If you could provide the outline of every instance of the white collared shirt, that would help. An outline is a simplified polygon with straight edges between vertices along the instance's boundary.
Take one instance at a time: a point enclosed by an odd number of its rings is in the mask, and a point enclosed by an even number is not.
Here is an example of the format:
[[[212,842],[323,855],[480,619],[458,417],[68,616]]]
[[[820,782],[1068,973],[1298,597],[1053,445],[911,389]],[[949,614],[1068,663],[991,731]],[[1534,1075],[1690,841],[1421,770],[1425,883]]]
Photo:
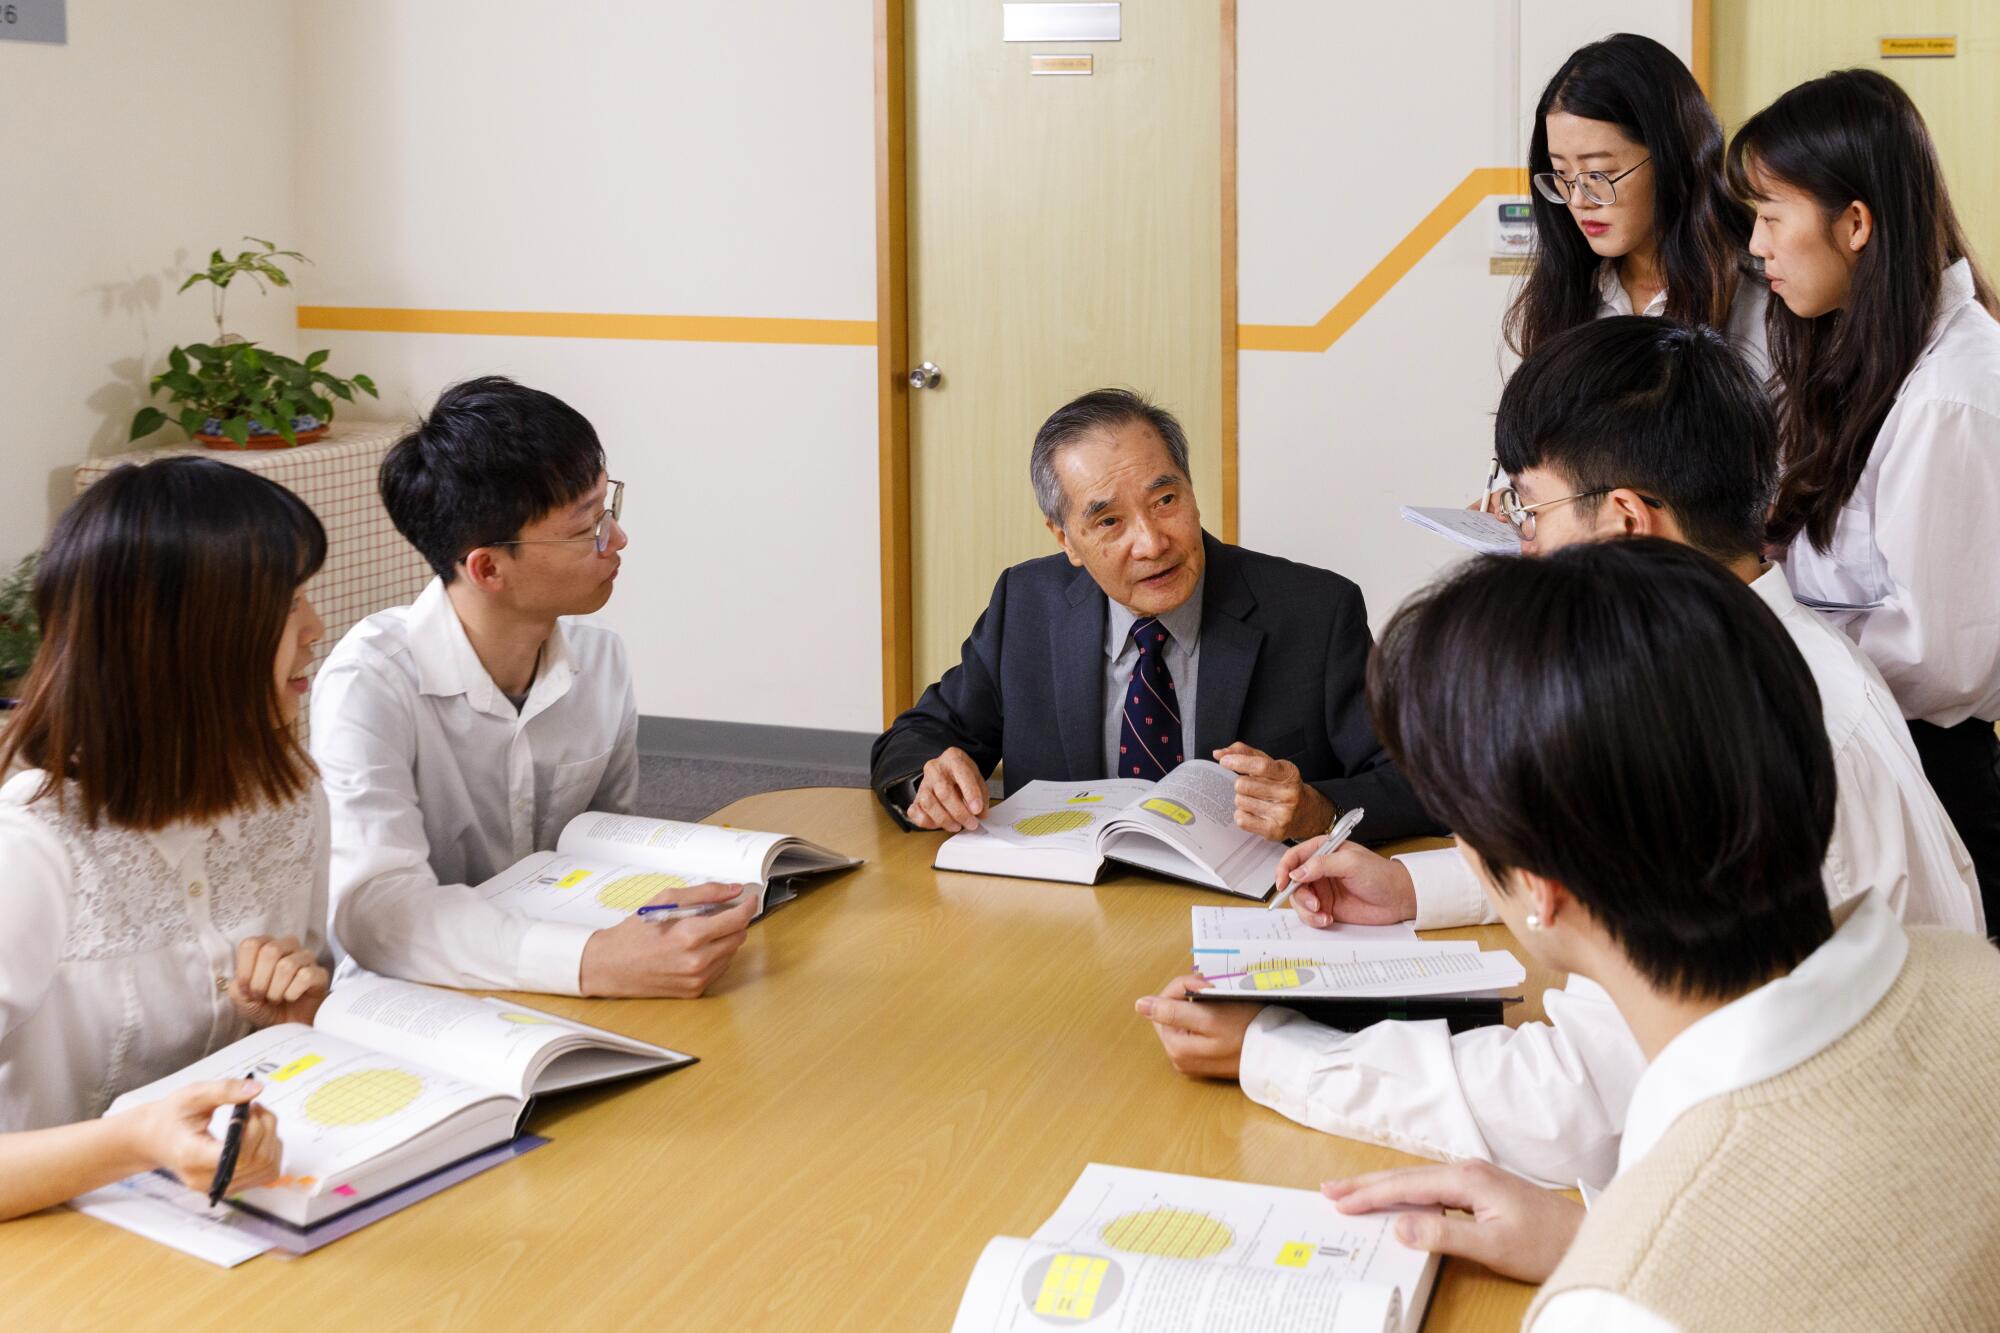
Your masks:
[[[1700,1018],[1673,1038],[1646,1067],[1633,1091],[1617,1168],[1621,1175],[1648,1155],[1682,1114],[1705,1102],[1780,1076],[1831,1047],[1868,1016],[1893,986],[1908,956],[1909,941],[1889,904],[1880,893],[1866,893],[1854,902],[1833,936],[1788,973]],[[1542,1309],[1532,1327],[1535,1333],[1589,1333],[1606,1328],[1668,1329],[1671,1325],[1624,1296],[1601,1289],[1579,1289],[1557,1294]]]
[[[566,823],[587,810],[628,813],[637,799],[638,773],[636,706],[624,646],[615,632],[587,621],[563,618],[544,646],[540,669],[519,712],[501,693],[473,650],[442,583],[433,579],[413,605],[380,612],[355,625],[331,653],[312,686],[311,741],[331,805],[333,934],[352,967],[435,984],[576,994],[588,926],[533,920],[493,907],[472,888],[533,851],[551,849]]]
[[[1772,372],[1765,321],[1769,292],[1768,285],[1759,278],[1746,273],[1739,275],[1727,329],[1718,330],[1745,360],[1760,383],[1768,383]],[[1663,288],[1654,295],[1643,310],[1635,311],[1628,293],[1619,278],[1616,263],[1608,260],[1598,265],[1597,276],[1599,299],[1597,318],[1637,314],[1652,317],[1664,317],[1667,312],[1667,291]]]
[[[29,769],[0,786],[0,866],[5,866],[4,928],[0,928],[0,1131],[48,1127],[100,1115],[118,1094],[165,1076],[243,1036],[251,1030],[227,996],[238,941],[252,936],[295,937],[323,959],[327,899],[327,808],[317,786],[288,806],[225,816],[206,826],[177,825],[147,834],[111,825],[85,826],[76,809],[58,813],[52,797],[30,803],[45,774]]]
[[[1643,1055],[1602,988],[1573,976],[1564,989],[1544,995],[1548,1021],[1450,1034],[1444,1023],[1387,1023],[1352,1034],[1321,1026],[1280,1008],[1266,1008],[1246,1034],[1239,1081],[1251,1098],[1313,1127],[1445,1160],[1483,1159],[1551,1185],[1603,1187],[1615,1171],[1627,1104],[1644,1064]],[[1984,913],[1969,855],[1928,784],[1886,684],[1847,639],[1793,600],[1781,573],[1771,568],[1750,585],[1776,614],[1805,659],[1821,696],[1838,782],[1835,827],[1824,869],[1828,899],[1835,907],[1874,887],[1893,916],[1984,934]],[[1482,889],[1456,849],[1403,855],[1417,891],[1419,930],[1497,921]]]
[[[1165,655],[1180,714],[1182,755],[1199,755],[1195,730],[1195,702],[1198,677],[1204,574],[1191,595],[1182,605],[1158,617],[1168,636]],[[1126,690],[1138,661],[1138,648],[1131,638],[1131,627],[1140,617],[1114,599],[1108,599],[1106,643],[1104,752],[1107,776],[1131,776],[1119,768],[1119,750]],[[1163,765],[1170,757],[1162,756]]]
[[[1858,483],[1839,515],[1828,550],[1822,553],[1801,533],[1784,556],[1786,574],[1799,596],[1869,608],[1831,613],[1834,622],[1855,640],[1888,681],[1905,716],[1949,728],[1971,718],[2000,719],[2000,540],[1995,539],[1994,514],[2000,511],[2000,324],[1977,303],[1969,264],[1962,260],[1946,269],[1933,332],[1877,435]]]

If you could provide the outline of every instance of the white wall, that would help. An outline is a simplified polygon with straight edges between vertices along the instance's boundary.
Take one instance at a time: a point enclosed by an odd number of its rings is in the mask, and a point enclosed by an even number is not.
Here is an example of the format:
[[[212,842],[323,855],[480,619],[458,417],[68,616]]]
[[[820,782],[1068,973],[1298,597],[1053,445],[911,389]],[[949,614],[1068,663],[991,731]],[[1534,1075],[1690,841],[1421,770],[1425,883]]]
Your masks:
[[[301,289],[304,305],[871,320],[874,312],[872,9],[869,4],[741,0],[725,5],[578,0],[555,11],[523,0],[325,0],[304,5],[299,21],[300,201],[305,248],[322,262]],[[304,331],[303,340],[332,349],[334,369],[374,375],[389,411],[418,411],[455,378],[501,372],[563,396],[592,420],[606,443],[612,474],[627,482],[631,543],[618,592],[604,614],[629,642],[643,714],[860,730],[878,727],[881,675],[874,348]]]
[[[1413,0],[1384,6],[1328,5],[1312,0],[1239,0],[1239,319],[1244,324],[1309,325],[1317,321],[1474,169],[1523,165],[1527,122],[1542,85],[1575,46],[1621,30],[1647,32],[1687,57],[1689,45],[1687,0],[1521,0],[1516,4]],[[1240,355],[1240,538],[1245,544],[1338,570],[1359,583],[1378,626],[1403,598],[1461,555],[1459,549],[1400,520],[1402,504],[1460,505],[1478,493],[1491,461],[1491,414],[1510,363],[1501,350],[1500,324],[1516,280],[1489,273],[1495,199],[1488,198],[1467,217],[1326,352],[1243,351]]]
[[[246,232],[290,246],[299,236],[294,173],[293,9],[267,0],[206,0],[174,6],[143,0],[73,0],[65,46],[0,41],[0,454],[9,483],[0,489],[0,559],[7,566],[44,542],[50,522],[72,494],[74,467],[82,458],[125,450],[130,421],[171,345],[213,338],[206,288],[175,296],[178,283],[217,246],[234,253]],[[286,352],[294,350],[294,300],[281,290],[263,298],[246,284],[231,286],[230,328]]]

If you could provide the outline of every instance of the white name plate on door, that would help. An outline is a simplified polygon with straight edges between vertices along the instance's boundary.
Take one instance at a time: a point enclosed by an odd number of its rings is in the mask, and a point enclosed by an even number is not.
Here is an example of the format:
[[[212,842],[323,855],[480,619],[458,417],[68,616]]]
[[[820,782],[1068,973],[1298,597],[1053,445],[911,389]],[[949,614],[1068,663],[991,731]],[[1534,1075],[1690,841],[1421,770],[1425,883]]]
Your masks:
[[[1121,37],[1121,5],[1117,3],[1003,3],[1003,42],[1120,41]]]

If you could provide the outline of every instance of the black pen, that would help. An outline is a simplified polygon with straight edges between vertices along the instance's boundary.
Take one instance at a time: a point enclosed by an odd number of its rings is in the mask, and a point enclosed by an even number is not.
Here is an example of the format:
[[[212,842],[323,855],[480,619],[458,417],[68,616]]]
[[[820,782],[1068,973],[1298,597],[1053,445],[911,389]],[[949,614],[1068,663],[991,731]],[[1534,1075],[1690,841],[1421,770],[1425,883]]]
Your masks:
[[[208,1194],[208,1204],[212,1207],[220,1202],[227,1190],[234,1173],[249,1115],[254,1099],[237,1103],[231,1113],[218,1163]]]

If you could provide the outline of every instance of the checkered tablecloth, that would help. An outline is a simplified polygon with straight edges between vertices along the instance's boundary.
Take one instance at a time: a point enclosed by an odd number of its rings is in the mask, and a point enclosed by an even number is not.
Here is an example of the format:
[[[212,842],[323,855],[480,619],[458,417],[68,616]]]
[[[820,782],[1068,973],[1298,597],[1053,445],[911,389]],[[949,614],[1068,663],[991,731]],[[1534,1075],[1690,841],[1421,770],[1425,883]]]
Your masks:
[[[432,575],[420,555],[396,532],[377,494],[377,472],[383,455],[409,427],[405,422],[336,422],[324,440],[290,449],[266,451],[211,450],[198,446],[143,450],[92,459],[77,468],[76,483],[79,492],[119,465],[193,454],[215,458],[256,472],[292,490],[317,514],[327,531],[328,555],[321,571],[308,583],[306,592],[328,628],[315,652],[316,666],[354,623],[379,610],[413,601]]]

